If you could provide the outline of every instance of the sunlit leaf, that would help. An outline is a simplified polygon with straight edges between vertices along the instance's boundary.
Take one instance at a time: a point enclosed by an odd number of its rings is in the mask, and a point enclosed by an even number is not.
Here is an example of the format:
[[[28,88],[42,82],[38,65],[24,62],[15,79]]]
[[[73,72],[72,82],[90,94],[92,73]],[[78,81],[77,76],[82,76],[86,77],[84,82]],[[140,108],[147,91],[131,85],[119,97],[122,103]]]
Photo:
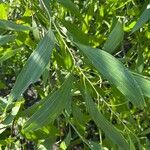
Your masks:
[[[123,28],[122,24],[118,21],[117,22],[115,26],[111,32],[108,38],[104,44],[104,45],[103,49],[109,53],[111,53],[115,52],[116,48],[120,45],[123,40],[124,35]]]
[[[12,90],[11,95],[14,99],[18,99],[20,96],[26,89],[31,83],[33,83],[38,80],[41,75],[45,69],[50,59],[50,55],[54,47],[55,39],[55,38],[52,31],[50,29],[47,34],[45,36],[40,42],[37,47],[35,51],[33,51],[33,52],[27,61],[25,65],[18,76],[15,84]]]
[[[78,27],[73,24],[70,23],[70,22],[63,20],[62,22],[63,24],[69,32],[66,33],[70,36],[71,36],[71,39],[72,37],[75,42],[79,42],[84,44],[89,45],[89,40],[91,39],[87,36],[89,35],[84,34],[80,29],[76,30]]]
[[[10,50],[6,50],[2,55],[0,58],[0,63],[1,63],[5,61],[15,55],[19,50],[19,49],[14,50],[8,49]]]
[[[69,11],[73,13],[71,14],[75,14],[77,18],[78,16],[79,19],[83,19],[81,14],[79,10],[74,3],[70,0],[56,0],[66,8],[69,10],[71,10]]]

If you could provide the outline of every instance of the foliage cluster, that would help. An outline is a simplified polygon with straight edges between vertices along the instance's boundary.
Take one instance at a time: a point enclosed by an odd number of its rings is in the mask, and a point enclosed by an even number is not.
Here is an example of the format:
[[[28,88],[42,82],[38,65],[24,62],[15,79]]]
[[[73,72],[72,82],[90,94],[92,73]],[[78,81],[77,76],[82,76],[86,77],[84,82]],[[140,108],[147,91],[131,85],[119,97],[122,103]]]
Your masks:
[[[149,51],[150,47],[150,0],[144,0],[66,0],[4,0],[0,2],[0,104],[0,149],[59,149],[85,149],[100,150],[109,149],[114,150],[121,149],[125,150],[146,149],[150,149],[150,112],[149,108],[150,102],[150,65],[150,55]]]

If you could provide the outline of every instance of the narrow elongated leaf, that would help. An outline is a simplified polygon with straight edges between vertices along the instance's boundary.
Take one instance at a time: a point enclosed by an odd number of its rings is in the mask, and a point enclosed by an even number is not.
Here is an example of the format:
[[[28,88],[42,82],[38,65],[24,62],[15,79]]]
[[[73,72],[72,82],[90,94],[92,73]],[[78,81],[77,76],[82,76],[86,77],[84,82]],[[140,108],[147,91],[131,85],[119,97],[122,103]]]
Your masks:
[[[73,80],[73,75],[71,74],[66,80],[62,86],[55,92],[54,93],[47,96],[44,101],[45,101],[41,106],[31,117],[25,124],[24,127],[24,132],[28,132],[32,130],[33,131],[38,129],[51,122],[62,112],[66,105],[69,101],[71,97],[71,91]]]
[[[114,57],[108,53],[104,51],[87,46],[77,43],[76,44],[79,48],[88,58],[95,68],[107,79],[110,83],[114,85],[124,94],[126,98],[130,101],[136,106],[142,108],[144,107],[145,103],[141,89],[131,73],[129,72],[127,68],[125,68],[123,64]]]
[[[26,89],[31,83],[33,83],[38,80],[41,75],[45,69],[49,61],[50,57],[50,55],[54,47],[55,39],[53,32],[50,29],[48,32],[42,40],[41,40],[36,49],[31,55],[27,61],[25,65],[22,70],[18,76],[15,84],[12,90],[11,94],[14,99],[18,99],[20,96]]]
[[[21,31],[32,30],[32,28],[30,27],[19,24],[17,24],[11,21],[3,20],[0,19],[0,29],[10,30]]]
[[[78,17],[79,19],[83,19],[81,14],[79,10],[74,3],[70,0],[57,0],[57,1],[69,10],[71,11],[69,12],[73,12],[71,13],[76,15],[76,17]]]
[[[123,40],[124,35],[123,28],[122,24],[121,24],[118,20],[115,26],[111,32],[108,38],[104,44],[104,45],[103,49],[109,53],[111,53],[115,52],[116,49],[120,44]]]
[[[150,3],[149,3],[146,8],[141,15],[139,19],[135,25],[132,30],[132,33],[136,31],[143,26],[146,22],[150,20]]]
[[[144,96],[145,96],[150,98],[150,79],[147,77],[145,77],[141,75],[134,73],[133,74],[135,79],[141,88]]]
[[[107,137],[108,137],[115,143],[120,147],[125,150],[129,150],[129,146],[125,139],[119,131],[107,120],[97,108],[92,99],[89,93],[86,90],[85,94],[85,98],[87,110],[89,111],[89,113],[94,121],[98,127],[98,128],[102,129],[105,133]]]
[[[15,39],[15,35],[5,35],[1,36],[0,34],[0,45],[6,44],[6,43]]]

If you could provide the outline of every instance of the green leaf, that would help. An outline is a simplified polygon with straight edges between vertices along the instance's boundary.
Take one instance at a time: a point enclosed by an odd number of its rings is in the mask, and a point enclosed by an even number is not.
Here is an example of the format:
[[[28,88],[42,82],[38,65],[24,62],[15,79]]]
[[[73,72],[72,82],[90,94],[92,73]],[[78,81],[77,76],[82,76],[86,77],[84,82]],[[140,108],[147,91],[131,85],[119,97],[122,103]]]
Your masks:
[[[60,147],[62,150],[66,150],[70,143],[71,139],[71,131],[69,129],[69,132],[64,140],[61,142]]]
[[[31,83],[33,83],[38,80],[41,75],[45,69],[47,65],[48,64],[50,59],[50,55],[54,47],[55,39],[53,32],[50,29],[48,32],[42,40],[41,40],[36,49],[31,55],[27,61],[25,65],[18,76],[15,84],[12,90],[11,94],[12,98],[17,99],[20,97],[20,96],[26,89]]]
[[[103,49],[109,53],[111,53],[115,52],[116,48],[120,45],[123,40],[124,35],[123,28],[122,24],[118,21],[117,22],[115,26],[111,32],[108,38],[104,44],[104,45]]]
[[[144,131],[142,131],[141,135],[145,135],[150,133],[150,128],[145,129]]]
[[[76,15],[76,17],[77,17],[81,20],[83,20],[83,18],[79,10],[74,3],[70,0],[57,0],[58,2],[69,10],[70,10],[71,13]]]
[[[59,114],[61,114],[66,105],[70,100],[71,96],[71,92],[73,80],[73,75],[71,74],[66,80],[62,86],[55,92],[47,96],[44,101],[45,101],[41,106],[31,117],[25,124],[23,128],[23,132],[28,132],[32,130],[33,131],[38,129],[44,126],[45,125],[49,124],[50,122],[54,121]]]
[[[75,25],[70,23],[70,22],[63,20],[61,21],[62,23],[69,32],[66,33],[70,36],[72,37],[70,38],[72,38],[74,42],[79,42],[83,44],[89,45],[90,37],[89,39],[88,35],[84,34],[79,28],[80,27],[76,26]]]
[[[0,34],[0,45],[3,45],[9,42],[10,41],[11,41],[15,40],[16,36],[14,35],[5,35],[1,36]]]
[[[133,142],[130,137],[131,136],[128,136],[130,145],[130,150],[136,150]]]
[[[19,50],[20,49],[16,49],[14,50],[9,49],[5,51],[0,58],[0,63],[1,63],[5,61],[15,55]]]
[[[0,15],[0,19],[7,19],[8,11],[8,6],[4,3],[0,3],[0,11],[1,11]]]
[[[114,57],[108,53],[99,49],[94,48],[77,43],[76,44],[79,48],[88,58],[95,68],[112,84],[121,92],[124,96],[136,106],[142,108],[144,107],[145,103],[142,91],[138,84],[131,73],[128,70],[121,62]]]
[[[135,32],[136,31],[140,28],[148,21],[149,21],[150,17],[150,3],[149,3],[141,15],[139,19],[133,28],[131,33]]]
[[[0,19],[0,29],[11,30],[17,31],[21,31],[32,30],[32,28],[27,26],[24,26],[20,24],[17,24],[11,21],[3,20]]]
[[[149,97],[150,99],[150,78],[140,75],[136,73],[133,73],[135,79],[141,88],[142,91],[144,96]]]
[[[119,131],[107,120],[97,108],[92,99],[92,98],[88,92],[89,91],[85,91],[85,95],[84,95],[86,103],[87,111],[88,109],[89,113],[94,121],[98,127],[99,128],[103,130],[107,137],[108,137],[115,143],[120,147],[125,150],[129,150],[129,146],[125,139]]]

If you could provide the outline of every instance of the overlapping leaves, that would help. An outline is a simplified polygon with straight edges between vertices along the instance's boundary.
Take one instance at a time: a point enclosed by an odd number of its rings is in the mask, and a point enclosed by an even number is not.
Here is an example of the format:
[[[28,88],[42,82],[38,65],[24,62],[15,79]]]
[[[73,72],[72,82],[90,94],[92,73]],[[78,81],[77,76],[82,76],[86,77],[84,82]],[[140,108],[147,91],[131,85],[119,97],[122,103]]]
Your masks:
[[[71,99],[71,92],[73,80],[73,75],[71,74],[66,80],[62,86],[55,92],[47,96],[43,101],[44,101],[40,107],[31,117],[25,124],[23,128],[23,131],[26,132],[33,131],[38,129],[48,124],[56,119],[57,116],[62,112],[66,105]]]
[[[127,99],[132,102],[135,106],[142,108],[143,108],[145,104],[142,91],[138,84],[131,73],[129,72],[127,68],[125,68],[123,64],[107,52],[97,49],[84,45],[77,43],[76,44],[83,53],[87,56],[89,60],[93,65],[103,76],[105,78],[112,84],[114,85],[125,95],[126,99]]]
[[[115,143],[121,148],[125,150],[128,150],[129,148],[129,146],[126,140],[125,139],[117,129],[106,119],[98,109],[94,103],[90,95],[86,89],[85,93],[84,98],[85,96],[86,105],[87,109],[89,112],[91,116],[91,117],[99,128],[103,130],[106,135],[107,136]]]

